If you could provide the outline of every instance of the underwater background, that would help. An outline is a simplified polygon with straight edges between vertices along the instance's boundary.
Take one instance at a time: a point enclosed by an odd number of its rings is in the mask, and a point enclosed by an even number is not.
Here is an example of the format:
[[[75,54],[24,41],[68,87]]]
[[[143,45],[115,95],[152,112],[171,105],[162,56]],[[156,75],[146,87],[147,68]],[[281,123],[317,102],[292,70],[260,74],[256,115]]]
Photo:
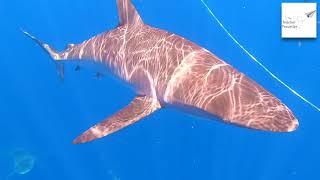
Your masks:
[[[145,23],[179,34],[206,48],[233,66],[253,79],[280,99],[293,111],[300,123],[298,130],[291,133],[272,133],[247,129],[222,123],[217,119],[211,120],[192,116],[174,109],[165,109],[158,111],[141,121],[109,136],[87,144],[73,145],[72,140],[86,129],[127,105],[135,95],[133,91],[113,77],[106,75],[98,79],[88,65],[82,65],[80,71],[75,71],[77,63],[65,63],[65,77],[63,82],[57,74],[55,64],[43,50],[21,32],[20,28],[27,30],[42,40],[61,50],[69,43],[78,43],[104,31],[114,28],[118,23],[116,0],[75,1],[71,0],[46,0],[38,1],[0,0],[0,75],[1,79],[0,94],[0,180],[57,180],[90,180],[94,179],[115,180],[172,180],[217,179],[232,180],[236,179],[257,180],[284,179],[320,179],[320,140],[320,114],[293,94],[272,78],[235,44],[212,18],[200,0],[132,0]],[[318,39],[297,39],[285,40],[281,39],[281,0],[266,1],[246,0],[229,1],[205,0],[210,8],[232,34],[253,54],[278,76],[295,89],[316,104],[320,105],[319,87],[320,83],[320,43]]]

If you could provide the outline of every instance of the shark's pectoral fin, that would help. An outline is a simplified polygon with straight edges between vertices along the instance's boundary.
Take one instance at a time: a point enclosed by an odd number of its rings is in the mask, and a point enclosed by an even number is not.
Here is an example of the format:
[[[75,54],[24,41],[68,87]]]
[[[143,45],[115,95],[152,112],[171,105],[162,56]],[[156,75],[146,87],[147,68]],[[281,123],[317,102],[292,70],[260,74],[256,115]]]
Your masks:
[[[152,113],[157,110],[161,108],[160,104],[158,100],[147,96],[137,96],[129,105],[115,114],[96,125],[92,127],[81,135],[76,138],[76,139],[72,142],[76,144],[88,142],[103,137],[119,130],[127,126],[136,122]]]
[[[143,24],[143,22],[139,14],[134,6],[131,1],[132,0],[117,0],[118,12],[121,26],[126,24],[131,25]]]

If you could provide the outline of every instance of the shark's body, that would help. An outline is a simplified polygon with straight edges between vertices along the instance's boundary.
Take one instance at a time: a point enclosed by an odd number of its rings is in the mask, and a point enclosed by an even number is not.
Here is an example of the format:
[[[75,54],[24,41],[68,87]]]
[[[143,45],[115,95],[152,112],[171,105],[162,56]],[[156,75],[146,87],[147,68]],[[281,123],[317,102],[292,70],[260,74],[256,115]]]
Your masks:
[[[179,36],[169,32],[146,25],[142,20],[130,0],[117,0],[120,22],[119,26],[115,29],[96,36],[78,45],[69,44],[68,48],[62,52],[57,52],[48,45],[41,42],[29,34],[24,32],[35,40],[57,61],[77,59],[77,60],[90,59],[107,66],[118,77],[135,87],[138,95],[129,105],[117,113],[91,128],[76,139],[73,143],[84,143],[108,135],[141,119],[159,109],[169,105],[173,105],[179,108],[187,109],[191,112],[199,110],[213,116],[217,116],[226,122],[246,127],[277,132],[289,132],[297,129],[298,123],[291,111],[275,97],[256,83],[205,49]]]

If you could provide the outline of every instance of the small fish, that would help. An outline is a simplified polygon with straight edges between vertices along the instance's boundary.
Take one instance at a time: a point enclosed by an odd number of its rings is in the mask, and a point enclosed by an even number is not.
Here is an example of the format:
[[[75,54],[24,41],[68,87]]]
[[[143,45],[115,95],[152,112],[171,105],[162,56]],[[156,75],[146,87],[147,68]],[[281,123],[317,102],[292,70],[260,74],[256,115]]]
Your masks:
[[[100,72],[97,72],[95,75],[96,78],[100,80],[101,79],[104,77],[104,74]]]
[[[81,70],[81,67],[78,65],[77,65],[74,70],[77,71]]]

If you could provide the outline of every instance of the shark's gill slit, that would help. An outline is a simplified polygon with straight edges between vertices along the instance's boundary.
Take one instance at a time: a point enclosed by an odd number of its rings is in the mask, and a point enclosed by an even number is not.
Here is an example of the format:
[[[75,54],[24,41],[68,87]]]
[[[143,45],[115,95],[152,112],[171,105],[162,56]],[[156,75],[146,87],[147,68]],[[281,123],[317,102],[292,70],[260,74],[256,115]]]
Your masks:
[[[280,83],[295,95],[305,102],[318,111],[320,111],[320,108],[310,101],[303,96],[286,83],[283,81],[278,77],[270,70],[263,64],[262,64],[260,60],[259,60],[253,55],[241,44],[239,42],[229,31],[222,23],[213,12],[209,7],[206,2],[203,1],[205,0],[201,0],[202,3],[207,10],[210,14],[214,21],[216,21],[223,30],[232,40],[237,46],[243,50],[245,54],[246,54],[261,67],[265,71],[273,78]]]

